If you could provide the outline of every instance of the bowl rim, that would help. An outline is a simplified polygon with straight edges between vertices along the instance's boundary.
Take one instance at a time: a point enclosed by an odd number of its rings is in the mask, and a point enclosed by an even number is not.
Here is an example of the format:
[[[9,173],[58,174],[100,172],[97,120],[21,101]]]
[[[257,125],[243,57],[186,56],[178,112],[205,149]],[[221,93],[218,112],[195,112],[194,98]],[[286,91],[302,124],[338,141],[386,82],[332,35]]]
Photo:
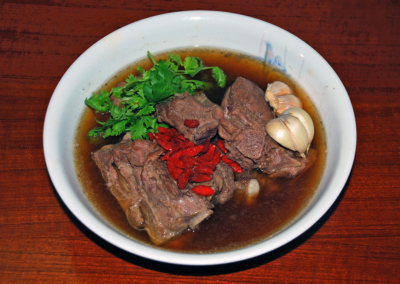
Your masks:
[[[162,14],[143,19],[132,23],[120,28],[100,39],[75,60],[61,79],[53,93],[46,114],[43,133],[43,143],[45,159],[49,174],[58,193],[65,204],[78,220],[97,235],[113,245],[136,255],[157,261],[174,264],[189,265],[211,265],[231,263],[248,259],[270,252],[280,247],[298,237],[306,231],[320,219],[330,208],[342,191],[349,176],[354,161],[356,145],[356,128],[354,112],[351,106],[350,99],[341,81],[333,69],[320,54],[306,43],[294,35],[283,29],[267,22],[251,17],[234,13],[202,10],[192,10]],[[340,179],[335,181],[335,190],[330,191],[329,198],[325,198],[325,205],[311,208],[306,217],[289,226],[295,232],[290,235],[286,234],[268,246],[263,245],[265,241],[237,250],[212,254],[190,254],[167,251],[147,246],[124,236],[109,225],[98,220],[92,215],[87,215],[88,209],[76,205],[70,193],[64,190],[65,185],[59,177],[59,169],[49,157],[53,154],[52,139],[51,140],[52,129],[49,124],[56,110],[57,93],[65,82],[70,70],[82,62],[94,49],[101,48],[105,39],[118,32],[123,32],[127,31],[136,25],[154,21],[166,21],[177,16],[184,17],[196,16],[206,17],[225,17],[240,20],[254,21],[254,24],[265,25],[272,29],[276,30],[295,40],[305,48],[310,49],[318,59],[326,64],[334,79],[338,81],[342,92],[346,95],[347,101],[343,102],[347,105],[347,111],[350,118],[349,126],[352,130],[348,138],[350,152],[347,152],[346,161]]]

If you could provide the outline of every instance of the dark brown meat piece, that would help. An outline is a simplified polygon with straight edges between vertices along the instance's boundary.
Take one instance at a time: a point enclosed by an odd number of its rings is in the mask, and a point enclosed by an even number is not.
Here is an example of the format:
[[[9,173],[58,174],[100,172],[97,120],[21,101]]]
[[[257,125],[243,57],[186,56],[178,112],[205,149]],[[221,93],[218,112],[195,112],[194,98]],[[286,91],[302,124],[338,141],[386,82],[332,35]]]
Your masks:
[[[273,177],[285,177],[290,178],[300,174],[313,159],[296,157],[293,152],[280,146],[266,134],[265,126],[268,121],[274,118],[273,114],[264,98],[264,92],[254,83],[246,79],[239,77],[235,82],[227,91],[222,102],[221,106],[223,110],[224,117],[220,120],[219,135],[226,140],[225,146],[229,151],[228,157],[237,162],[245,169],[259,169],[264,172],[269,174]],[[315,151],[314,153],[308,157],[315,157]]]
[[[158,245],[167,242],[176,237],[189,228],[194,229],[201,222],[211,215],[213,205],[204,197],[198,196],[188,189],[178,190],[176,183],[171,177],[165,163],[158,160],[163,151],[156,143],[145,140],[136,140],[132,141],[128,133],[121,142],[115,145],[108,145],[91,154],[100,170],[109,190],[117,199],[127,216],[129,222],[134,228],[146,230],[152,242]]]
[[[186,92],[182,94],[177,94],[167,101],[156,106],[156,111],[158,122],[164,122],[174,127],[188,139],[197,144],[202,144],[205,140],[210,139],[216,135],[219,124],[219,120],[223,117],[222,109],[217,105],[208,100],[204,93],[197,93],[193,95]],[[184,125],[185,119],[194,119],[199,121],[199,126],[196,128],[189,128]]]

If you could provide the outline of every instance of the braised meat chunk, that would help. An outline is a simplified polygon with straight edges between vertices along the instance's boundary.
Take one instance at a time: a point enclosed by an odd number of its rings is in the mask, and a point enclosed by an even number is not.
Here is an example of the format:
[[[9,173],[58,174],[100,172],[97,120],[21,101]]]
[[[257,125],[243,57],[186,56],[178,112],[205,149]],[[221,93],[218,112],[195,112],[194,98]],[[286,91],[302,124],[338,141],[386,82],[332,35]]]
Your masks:
[[[212,214],[212,203],[204,197],[199,196],[188,189],[179,190],[175,182],[168,171],[166,164],[158,159],[163,152],[162,148],[155,143],[145,140],[132,140],[128,133],[119,144],[105,146],[92,154],[93,158],[100,170],[108,188],[118,201],[125,212],[130,223],[134,228],[146,230],[152,242],[158,245],[165,243],[176,237],[189,228],[193,229]]]
[[[223,110],[223,117],[220,121],[220,125],[218,131],[219,135],[226,140],[225,146],[229,151],[228,157],[241,165],[245,169],[258,169],[269,174],[273,177],[293,177],[301,173],[310,162],[314,160],[315,152],[311,152],[308,158],[299,158],[294,155],[293,152],[282,147],[267,135],[265,128],[266,123],[270,120],[274,118],[273,114],[264,98],[264,92],[254,83],[246,79],[239,77],[227,91],[222,102],[221,106]]]
[[[159,122],[164,122],[175,128],[187,138],[196,144],[202,144],[206,140],[215,136],[218,130],[219,122],[223,115],[221,107],[211,102],[203,92],[192,95],[186,92],[182,94],[177,94],[166,102],[158,104],[156,107],[156,114]],[[198,120],[199,126],[195,128],[186,127],[184,123],[185,119]]]

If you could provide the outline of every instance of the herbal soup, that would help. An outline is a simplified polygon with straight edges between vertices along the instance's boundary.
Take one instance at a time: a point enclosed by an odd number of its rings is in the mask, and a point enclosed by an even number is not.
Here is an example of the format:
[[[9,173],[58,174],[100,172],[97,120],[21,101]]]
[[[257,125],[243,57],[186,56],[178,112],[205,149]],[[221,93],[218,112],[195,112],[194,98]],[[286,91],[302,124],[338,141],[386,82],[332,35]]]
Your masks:
[[[147,245],[170,251],[190,253],[213,253],[233,250],[249,246],[262,241],[274,235],[289,225],[302,211],[308,204],[317,189],[325,167],[326,151],[325,135],[321,120],[315,107],[303,90],[292,80],[278,70],[254,58],[228,51],[198,48],[187,50],[178,50],[156,56],[156,59],[166,60],[170,53],[177,54],[183,59],[187,56],[199,57],[206,66],[217,66],[222,69],[226,76],[226,86],[222,88],[212,88],[204,91],[208,99],[213,103],[220,105],[228,88],[233,84],[238,77],[243,77],[255,83],[265,92],[268,84],[275,81],[280,81],[285,83],[293,90],[295,95],[301,100],[303,109],[308,113],[314,122],[315,132],[310,148],[313,153],[317,153],[315,160],[309,167],[294,178],[273,178],[269,175],[260,171],[251,171],[251,177],[257,179],[261,189],[256,197],[250,197],[238,189],[231,198],[223,204],[216,204],[210,217],[206,218],[194,229],[189,227],[180,235],[165,243],[158,245],[154,244],[145,230],[137,230],[131,226],[120,204],[107,187],[100,170],[92,158],[92,153],[99,150],[105,145],[120,143],[123,135],[115,137],[88,139],[87,135],[89,131],[98,126],[95,119],[104,122],[110,116],[106,113],[98,113],[88,107],[84,112],[76,132],[74,155],[77,174],[84,191],[91,203],[109,223],[126,236]],[[137,67],[141,66],[147,71],[154,65],[148,58],[130,66],[116,75],[100,89],[109,91],[127,78],[129,74],[138,75]],[[211,71],[205,71],[200,77],[211,82]],[[208,204],[212,197],[200,197]],[[214,145],[219,138],[212,139]],[[215,145],[215,152],[220,150]],[[225,153],[219,152],[223,157]],[[239,173],[235,178],[241,177]],[[231,170],[225,165],[225,169]]]

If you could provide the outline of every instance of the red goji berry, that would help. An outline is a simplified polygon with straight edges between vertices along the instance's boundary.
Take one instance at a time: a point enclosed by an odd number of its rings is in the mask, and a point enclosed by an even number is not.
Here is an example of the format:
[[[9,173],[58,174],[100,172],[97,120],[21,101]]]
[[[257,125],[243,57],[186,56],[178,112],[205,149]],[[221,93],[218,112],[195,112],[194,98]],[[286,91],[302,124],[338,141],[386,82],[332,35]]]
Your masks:
[[[178,141],[182,142],[183,141],[176,136],[173,136],[172,138],[174,141]]]
[[[213,170],[215,170],[216,166],[217,165],[211,162],[204,162],[195,167],[204,167],[209,168]]]
[[[173,151],[169,151],[160,159],[163,161],[167,160],[168,157],[171,156],[171,152]]]
[[[154,137],[152,133],[148,132],[147,134],[149,138],[150,141],[153,141],[154,139]]]
[[[181,147],[182,143],[180,140],[177,144],[176,142],[171,151],[172,153],[170,154],[173,154],[179,151],[180,149],[181,151]]]
[[[213,170],[211,168],[207,167],[197,167],[193,170],[197,173],[209,175],[212,175],[213,174]]]
[[[179,176],[179,175],[184,171],[178,168],[171,162],[167,161],[167,166],[171,176],[174,180],[177,180]]]
[[[177,133],[176,129],[172,128],[168,128],[162,127],[161,126],[157,128],[158,132],[165,135],[170,136],[172,138],[178,135],[178,131]]]
[[[214,145],[211,145],[208,150],[207,153],[209,155],[213,156],[214,154],[214,152],[216,148]]]
[[[194,167],[196,162],[194,158],[193,157],[185,156],[180,156],[179,158],[183,163],[185,167],[185,168],[192,169]]]
[[[228,152],[224,145],[225,143],[225,141],[220,139],[217,141],[217,145],[221,151],[225,154]]]
[[[160,139],[156,137],[156,140],[159,145],[166,150],[172,150],[172,147],[170,143],[161,139]]]
[[[234,172],[235,173],[241,173],[242,171],[242,169],[239,164],[234,161],[230,159],[225,155],[221,157],[221,159],[222,161],[230,166]]]
[[[178,177],[177,182],[178,188],[182,190],[183,189],[185,188],[189,180],[190,170],[186,169],[188,170],[184,170]]]
[[[200,164],[195,167],[198,168],[207,168],[213,170],[215,169],[215,165],[210,163],[211,162],[207,162]]]
[[[196,157],[196,161],[201,164],[201,163],[206,162],[210,162],[213,158],[213,156],[208,154],[203,154],[203,155]]]
[[[196,119],[191,120],[189,119],[185,119],[184,124],[186,126],[190,128],[197,128],[199,125],[199,121]]]
[[[228,164],[232,169],[234,173],[242,173],[243,171],[239,164],[235,163],[237,162],[233,162]]]
[[[191,148],[189,147],[194,147],[195,145],[192,141],[188,140],[184,141],[182,145],[182,149]]]
[[[193,147],[181,150],[175,153],[172,157],[175,158],[179,158],[179,157],[184,155],[192,157],[194,157],[205,147],[202,145],[198,145]]]
[[[183,169],[185,169],[185,167],[182,161],[177,158],[172,157],[174,156],[169,156],[168,158],[167,156],[167,161],[169,161],[173,163],[176,167]]]
[[[197,185],[192,188],[192,191],[198,195],[203,196],[208,196],[213,195],[215,191],[210,187],[209,186],[201,185]]]
[[[224,154],[221,158],[222,161],[227,164],[233,163],[234,161],[230,159],[225,155]]]
[[[165,134],[169,135],[168,134],[170,131],[170,129],[165,127],[158,127],[157,129],[159,133]]]
[[[211,176],[203,174],[195,173],[194,173],[190,175],[189,180],[189,181],[193,183],[197,183],[206,182],[211,180]]]
[[[208,150],[206,154],[202,155],[197,157],[196,160],[198,163],[209,162],[214,158],[214,152],[216,148],[214,145],[211,145]]]
[[[163,134],[161,133],[155,133],[153,134],[156,139],[158,139],[166,141],[170,141],[171,139],[171,137]]]
[[[203,143],[204,147],[202,151],[201,150],[200,154],[208,153],[206,152],[208,151],[211,144],[210,141],[210,139],[208,139]]]
[[[219,151],[217,149],[214,153],[214,157],[213,158],[210,162],[211,163],[215,165],[215,166],[219,163],[221,159],[221,155]]]
[[[182,141],[185,141],[187,139],[183,136],[185,135],[179,134],[175,136],[174,135],[174,140],[176,138]]]

